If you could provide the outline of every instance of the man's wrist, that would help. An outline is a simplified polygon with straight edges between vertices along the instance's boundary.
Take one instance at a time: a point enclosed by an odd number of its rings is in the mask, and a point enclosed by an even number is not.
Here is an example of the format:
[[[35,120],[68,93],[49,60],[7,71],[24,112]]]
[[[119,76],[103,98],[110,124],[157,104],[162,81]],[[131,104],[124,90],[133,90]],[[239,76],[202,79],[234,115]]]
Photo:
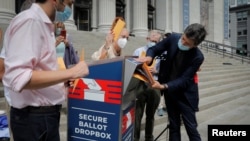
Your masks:
[[[163,90],[164,90],[168,89],[168,85],[166,84],[162,84],[163,86]]]

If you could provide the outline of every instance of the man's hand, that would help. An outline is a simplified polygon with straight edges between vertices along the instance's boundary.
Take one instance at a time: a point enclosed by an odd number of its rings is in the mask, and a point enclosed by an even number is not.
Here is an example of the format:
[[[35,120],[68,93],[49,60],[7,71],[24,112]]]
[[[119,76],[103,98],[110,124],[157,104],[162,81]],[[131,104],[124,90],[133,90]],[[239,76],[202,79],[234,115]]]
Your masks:
[[[83,77],[89,74],[89,69],[85,61],[80,61],[80,62],[68,70],[73,74],[72,77],[73,75],[72,79],[82,78]]]
[[[166,89],[164,85],[161,84],[157,81],[156,81],[152,84],[152,88],[153,88],[157,89],[162,90]]]
[[[151,63],[152,59],[151,57],[147,56],[148,57],[143,57],[135,58],[136,61],[144,63],[149,64]]]
[[[157,71],[154,66],[149,66],[151,67],[148,67],[150,72],[153,74],[156,74],[157,72]]]

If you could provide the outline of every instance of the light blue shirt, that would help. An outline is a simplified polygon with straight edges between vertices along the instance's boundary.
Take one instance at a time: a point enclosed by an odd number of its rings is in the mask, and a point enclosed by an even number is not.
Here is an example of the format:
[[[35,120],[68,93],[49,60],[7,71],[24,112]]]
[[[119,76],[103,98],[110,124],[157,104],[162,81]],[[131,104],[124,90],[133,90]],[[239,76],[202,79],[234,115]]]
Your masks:
[[[64,42],[61,42],[61,43],[57,45],[56,50],[57,57],[62,57],[63,59],[65,52],[65,48],[66,46]]]
[[[146,46],[144,46],[139,48],[138,48],[134,51],[133,56],[141,56],[142,52],[145,52],[146,55],[147,49],[150,47]],[[157,74],[159,72],[160,64],[160,59],[156,59],[155,62],[156,60],[155,65],[156,66],[154,66],[156,70]],[[154,79],[157,80],[158,80],[158,75],[153,74]]]

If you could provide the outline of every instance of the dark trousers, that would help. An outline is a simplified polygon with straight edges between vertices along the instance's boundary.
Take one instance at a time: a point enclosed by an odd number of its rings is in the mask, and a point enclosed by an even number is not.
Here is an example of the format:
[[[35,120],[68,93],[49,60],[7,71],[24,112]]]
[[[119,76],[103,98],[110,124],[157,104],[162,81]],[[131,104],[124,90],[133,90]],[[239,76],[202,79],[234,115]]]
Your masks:
[[[14,141],[60,141],[59,130],[60,112],[61,106],[59,105],[55,105],[57,106],[51,106],[39,108],[35,107],[28,107],[21,109],[19,109],[11,107],[10,115],[11,119],[10,123],[13,134]]]
[[[168,116],[170,125],[169,129],[169,141],[181,141],[181,134],[180,129],[181,125],[180,120],[180,116],[182,116],[182,119],[187,133],[189,137],[189,141],[201,141],[200,135],[197,129],[198,123],[197,125],[196,115],[196,111],[193,109],[191,107],[185,99],[182,99],[174,98],[170,96],[166,96],[166,93],[165,96],[165,100],[167,107]]]
[[[139,141],[140,138],[141,122],[144,112],[145,107],[146,109],[145,113],[146,115],[145,134],[145,141],[153,141],[154,137],[153,138],[154,120],[155,120],[154,117],[156,110],[159,104],[160,98],[160,91],[155,89],[153,89],[149,86],[148,86],[144,83],[146,82],[140,81],[136,90],[135,90],[137,101],[136,99],[135,126],[134,139],[135,141]]]

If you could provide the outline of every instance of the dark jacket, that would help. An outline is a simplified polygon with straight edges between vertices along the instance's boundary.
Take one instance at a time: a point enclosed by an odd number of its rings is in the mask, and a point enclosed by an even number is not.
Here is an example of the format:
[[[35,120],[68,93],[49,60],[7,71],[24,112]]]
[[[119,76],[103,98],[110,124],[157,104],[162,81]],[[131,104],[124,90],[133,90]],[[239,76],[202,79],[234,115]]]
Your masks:
[[[194,82],[194,77],[204,60],[204,57],[202,53],[199,49],[198,47],[193,48],[188,51],[185,52],[184,61],[180,63],[183,65],[177,70],[180,72],[176,78],[177,79],[170,80],[171,72],[174,60],[175,59],[179,59],[175,57],[179,50],[180,51],[178,47],[178,42],[181,36],[181,34],[179,34],[173,33],[170,37],[166,38],[160,42],[155,46],[148,49],[147,54],[147,56],[151,56],[153,58],[158,55],[159,55],[165,51],[167,51],[166,62],[165,60],[161,67],[160,65],[159,82],[161,83],[165,83],[168,85],[168,89],[166,91],[167,95],[174,97],[179,100],[183,100],[183,95],[192,108],[196,111],[198,111],[199,96],[198,93],[198,84]]]

